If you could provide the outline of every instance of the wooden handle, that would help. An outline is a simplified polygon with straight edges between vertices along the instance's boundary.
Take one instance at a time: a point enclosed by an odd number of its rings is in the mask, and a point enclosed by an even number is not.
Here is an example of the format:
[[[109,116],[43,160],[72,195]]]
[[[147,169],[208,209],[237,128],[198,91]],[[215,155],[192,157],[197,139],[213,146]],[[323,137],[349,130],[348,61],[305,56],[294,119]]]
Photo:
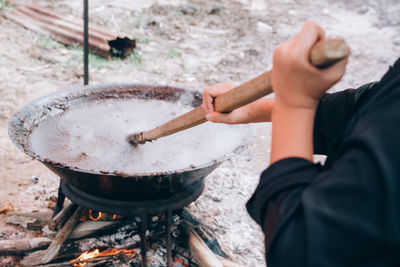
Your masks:
[[[271,71],[268,71],[244,83],[221,95],[217,96],[214,100],[214,107],[217,112],[230,112],[235,109],[248,104],[262,97],[272,93]],[[134,143],[142,143],[160,138],[193,127],[202,123],[206,122],[205,112],[201,106],[191,111],[171,120],[166,123],[151,130],[136,134]],[[338,39],[319,42],[310,50],[310,62],[315,66],[321,68],[329,66],[344,58],[348,55],[348,50],[344,40]]]

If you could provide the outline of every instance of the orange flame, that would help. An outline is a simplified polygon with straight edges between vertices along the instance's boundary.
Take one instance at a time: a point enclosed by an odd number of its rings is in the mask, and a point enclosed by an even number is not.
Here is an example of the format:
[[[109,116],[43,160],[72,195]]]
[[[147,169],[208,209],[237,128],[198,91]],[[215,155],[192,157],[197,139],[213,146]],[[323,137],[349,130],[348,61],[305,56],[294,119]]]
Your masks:
[[[88,214],[87,214],[81,218],[81,221],[85,221],[90,220],[95,221],[104,220],[102,221],[115,220],[113,221],[118,220],[123,217],[122,216],[115,214],[109,214],[97,211],[91,210],[89,210]]]
[[[125,249],[119,249],[115,248],[111,250],[105,250],[101,252],[100,253],[99,249],[95,249],[95,250],[90,252],[88,251],[84,252],[78,257],[70,261],[74,263],[73,266],[82,267],[86,265],[86,261],[93,258],[111,256],[119,254],[123,254],[130,257],[135,257],[137,252],[136,253],[137,249],[133,249],[129,250]]]
[[[181,267],[185,267],[187,266],[183,265],[183,263],[177,256],[175,259],[175,262],[181,265]]]
[[[102,212],[98,212],[97,215],[97,217],[95,217],[93,216],[95,212],[94,213],[91,209],[89,212],[89,218],[94,221],[96,221],[100,219],[101,219],[102,215]]]

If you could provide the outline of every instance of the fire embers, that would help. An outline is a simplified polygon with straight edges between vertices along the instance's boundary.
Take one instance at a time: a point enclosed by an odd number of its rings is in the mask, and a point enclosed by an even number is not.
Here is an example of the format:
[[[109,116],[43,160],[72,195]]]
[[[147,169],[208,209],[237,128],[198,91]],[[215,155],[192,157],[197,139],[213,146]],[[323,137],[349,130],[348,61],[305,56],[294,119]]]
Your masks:
[[[109,257],[122,255],[124,257],[128,257],[133,258],[135,257],[137,253],[137,249],[119,249],[115,248],[111,250],[98,251],[100,250],[98,249],[93,250],[95,251],[88,252],[90,251],[84,252],[78,257],[72,260],[73,266],[81,267],[86,266],[88,262],[96,262],[97,264],[101,264],[102,260],[105,264],[105,262],[110,260]]]
[[[109,214],[101,212],[90,210],[89,211],[86,216],[82,217],[81,220],[82,221],[92,220],[93,221],[112,221],[121,220],[122,218],[122,216],[115,214]]]
[[[88,211],[82,218],[84,224],[89,223],[96,224],[98,223],[113,222],[113,224],[88,238],[77,240],[64,246],[60,254],[65,256],[69,254],[68,261],[71,265],[78,267],[101,266],[142,266],[143,258],[141,245],[140,231],[142,222],[140,216],[129,217],[103,213],[94,211]],[[166,233],[165,223],[166,217],[165,213],[158,216],[150,216],[147,221],[147,228],[144,234],[147,241],[146,250],[146,260],[149,266],[167,266]],[[185,242],[181,235],[180,224],[180,215],[173,214],[171,218],[172,259],[172,267],[195,267],[199,266],[193,260]]]
[[[173,267],[187,267],[187,266],[183,264],[182,260],[180,258],[176,257],[175,260]]]
[[[138,253],[138,249],[115,249],[109,250],[99,251],[99,248],[92,251],[83,252],[80,256],[70,261],[75,267],[81,267],[88,266],[89,263],[97,265],[100,264],[105,263],[110,261],[110,257],[115,257],[120,259],[124,257],[127,258],[135,258]],[[178,257],[175,257],[173,267],[189,267],[184,264],[183,260]]]

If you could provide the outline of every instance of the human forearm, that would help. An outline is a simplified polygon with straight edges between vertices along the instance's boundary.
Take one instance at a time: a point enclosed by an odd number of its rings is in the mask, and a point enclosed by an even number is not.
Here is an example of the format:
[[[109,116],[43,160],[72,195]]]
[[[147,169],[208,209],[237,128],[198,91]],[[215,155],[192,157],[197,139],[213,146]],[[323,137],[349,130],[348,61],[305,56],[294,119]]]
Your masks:
[[[257,122],[271,122],[272,118],[272,112],[274,107],[275,99],[273,98],[262,98],[248,105],[251,110],[253,110],[253,114],[249,119],[248,123]]]
[[[243,107],[237,109],[228,114],[215,113],[214,116],[209,119],[217,122],[228,122],[238,124],[252,123],[265,122],[271,122],[273,108],[275,100],[272,98],[262,98],[251,103]]]
[[[303,108],[286,106],[283,104],[275,103],[272,116],[272,137],[271,146],[270,163],[273,163],[284,158],[293,157],[303,158],[311,161],[313,154],[313,129],[315,112],[315,108]]]
[[[272,75],[272,83],[275,95],[275,102],[272,119],[272,136],[271,163],[286,157],[298,157],[312,160],[313,150],[313,141],[314,119],[318,102],[322,95],[343,76],[347,60],[343,60],[328,68],[323,69],[319,69],[313,66],[309,61],[309,54],[313,45],[319,41],[324,40],[324,32],[320,27],[311,22],[306,22],[303,27],[301,32],[293,38],[280,45],[274,52]]]

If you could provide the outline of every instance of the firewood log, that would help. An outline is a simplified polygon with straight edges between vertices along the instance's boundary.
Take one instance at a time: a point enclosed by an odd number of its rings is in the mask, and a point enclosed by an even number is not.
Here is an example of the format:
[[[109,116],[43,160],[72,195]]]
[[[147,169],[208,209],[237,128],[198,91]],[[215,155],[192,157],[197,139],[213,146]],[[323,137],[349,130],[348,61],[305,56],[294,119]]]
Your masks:
[[[55,238],[50,245],[46,250],[38,251],[32,253],[23,259],[22,264],[24,266],[34,266],[47,263],[54,259],[55,256],[57,255],[63,244],[71,232],[86,210],[82,207],[78,207],[77,209],[71,217],[65,224],[62,229],[60,229]]]
[[[191,225],[185,221],[181,222],[183,223],[188,235],[188,240],[189,248],[193,256],[200,267],[223,267],[222,263],[220,262],[216,256],[209,248],[201,238],[195,231]]]
[[[50,244],[52,240],[48,238],[32,238],[34,239],[29,239],[9,240],[0,240],[0,252],[10,252],[27,251],[46,246]]]
[[[70,204],[59,212],[55,217],[50,220],[48,226],[50,230],[55,231],[56,231],[62,228],[62,227],[65,223],[72,215],[74,213],[78,206],[76,204],[72,203],[70,203]]]

